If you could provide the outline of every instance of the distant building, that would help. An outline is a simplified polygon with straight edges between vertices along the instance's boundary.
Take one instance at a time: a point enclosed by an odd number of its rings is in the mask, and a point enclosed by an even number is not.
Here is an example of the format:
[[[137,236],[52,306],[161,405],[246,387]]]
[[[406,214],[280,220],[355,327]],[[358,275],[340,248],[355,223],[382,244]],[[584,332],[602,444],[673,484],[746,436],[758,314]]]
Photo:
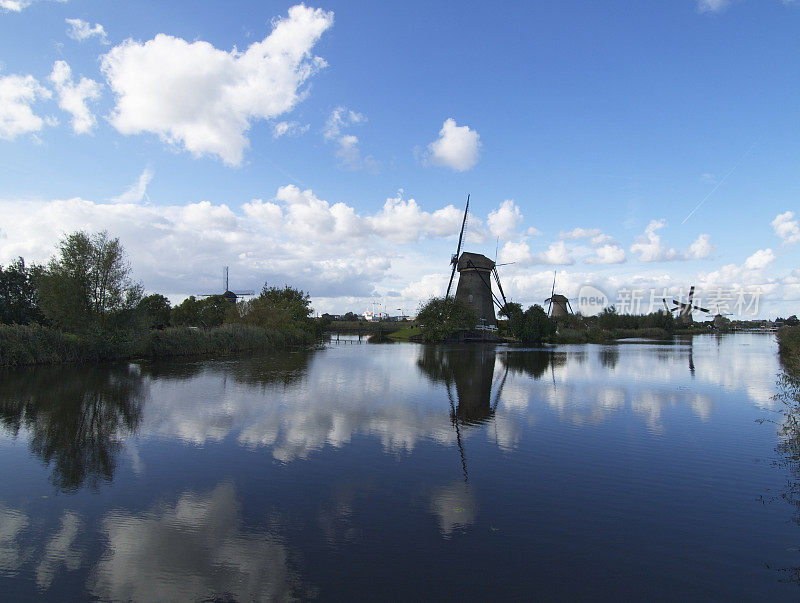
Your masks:
[[[365,311],[362,315],[366,321],[374,321],[385,320],[389,318],[388,313],[379,313],[381,312],[376,313],[372,311]]]

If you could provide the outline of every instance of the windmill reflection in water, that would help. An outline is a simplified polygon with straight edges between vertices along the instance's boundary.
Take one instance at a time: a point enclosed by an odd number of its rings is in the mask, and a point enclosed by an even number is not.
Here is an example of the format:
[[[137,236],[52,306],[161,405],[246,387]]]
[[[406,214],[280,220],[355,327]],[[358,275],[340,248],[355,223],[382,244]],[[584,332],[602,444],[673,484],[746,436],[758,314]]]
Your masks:
[[[556,387],[553,369],[556,364],[564,364],[567,355],[547,350],[520,350],[501,348],[491,345],[471,345],[455,347],[435,346],[423,346],[417,362],[419,368],[433,383],[444,383],[450,407],[450,417],[461,459],[464,481],[469,479],[467,460],[462,433],[464,429],[471,429],[493,420],[509,373],[521,373],[537,380],[541,379],[550,367],[554,387]],[[495,380],[496,359],[498,355],[503,366],[502,376]]]

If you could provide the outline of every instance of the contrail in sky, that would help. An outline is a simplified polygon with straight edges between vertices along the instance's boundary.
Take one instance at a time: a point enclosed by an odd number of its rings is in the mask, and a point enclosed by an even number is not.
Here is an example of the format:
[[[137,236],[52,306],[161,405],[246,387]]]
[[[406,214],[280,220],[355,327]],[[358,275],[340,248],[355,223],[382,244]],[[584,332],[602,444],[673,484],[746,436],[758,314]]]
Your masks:
[[[688,220],[714,193],[736,170],[750,153],[757,143],[755,141],[751,146],[741,157],[731,169],[716,185],[695,207],[686,217],[680,224],[685,224]]]

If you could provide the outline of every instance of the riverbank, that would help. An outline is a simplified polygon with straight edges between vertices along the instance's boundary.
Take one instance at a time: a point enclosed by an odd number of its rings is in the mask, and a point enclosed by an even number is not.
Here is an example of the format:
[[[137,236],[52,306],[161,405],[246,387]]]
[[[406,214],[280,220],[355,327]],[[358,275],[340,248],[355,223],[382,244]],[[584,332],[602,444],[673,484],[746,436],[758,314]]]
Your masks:
[[[671,340],[674,334],[660,328],[626,329],[616,329],[610,330],[594,328],[582,330],[561,328],[558,333],[545,339],[545,343],[561,344],[606,343],[632,338],[639,338],[657,340]],[[350,323],[338,322],[328,327],[327,334],[338,333],[344,334],[361,335],[379,334],[383,337],[396,341],[403,341],[422,342],[422,332],[419,326],[413,322],[399,323],[370,323],[356,322]],[[499,336],[505,342],[513,343],[518,341],[505,335],[502,327]],[[681,330],[680,334],[694,334],[696,333]]]
[[[253,325],[231,324],[208,328],[175,327],[143,333],[108,333],[98,332],[75,335],[35,324],[31,325],[0,325],[0,366],[18,366],[43,364],[84,363],[137,359],[159,359],[175,357],[206,356],[224,357],[253,352],[266,352],[313,344],[317,339],[314,333],[299,328],[269,329]]]
[[[563,329],[547,339],[546,343],[561,344],[607,343],[634,338],[658,340],[672,340],[673,334],[664,329],[658,328],[626,329],[618,329],[608,330],[595,328],[583,330]]]
[[[777,335],[779,350],[783,364],[792,371],[796,373],[800,373],[800,326],[791,326],[793,327],[784,326],[778,330]]]

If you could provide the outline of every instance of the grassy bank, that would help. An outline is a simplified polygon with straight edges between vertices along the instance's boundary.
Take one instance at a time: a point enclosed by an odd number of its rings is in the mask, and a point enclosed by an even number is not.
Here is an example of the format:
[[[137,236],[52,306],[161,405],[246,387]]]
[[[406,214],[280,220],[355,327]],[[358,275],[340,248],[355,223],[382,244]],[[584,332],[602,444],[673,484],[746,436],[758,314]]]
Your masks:
[[[313,343],[316,339],[313,333],[302,329],[268,329],[253,325],[231,324],[205,329],[178,327],[152,331],[142,334],[106,335],[101,332],[79,335],[68,334],[36,324],[30,325],[0,325],[0,366],[94,362],[142,358],[162,358],[196,356],[227,356],[250,352],[268,352]]]
[[[421,330],[416,324],[408,324],[398,330],[388,334],[388,338],[397,341],[410,341],[413,336],[421,336]]]
[[[386,321],[333,321],[324,328],[327,333],[351,334],[362,335],[376,333],[383,333],[387,334],[399,331],[416,324],[411,321],[394,322]]]
[[[779,329],[777,333],[778,342],[781,359],[785,366],[794,372],[800,373],[800,326],[794,326],[790,327],[786,326]]]
[[[572,343],[607,343],[628,338],[640,338],[658,340],[671,340],[673,335],[664,329],[658,328],[624,329],[613,329],[609,330],[596,328],[581,330],[561,328],[557,334],[547,339],[549,343],[565,344]]]

